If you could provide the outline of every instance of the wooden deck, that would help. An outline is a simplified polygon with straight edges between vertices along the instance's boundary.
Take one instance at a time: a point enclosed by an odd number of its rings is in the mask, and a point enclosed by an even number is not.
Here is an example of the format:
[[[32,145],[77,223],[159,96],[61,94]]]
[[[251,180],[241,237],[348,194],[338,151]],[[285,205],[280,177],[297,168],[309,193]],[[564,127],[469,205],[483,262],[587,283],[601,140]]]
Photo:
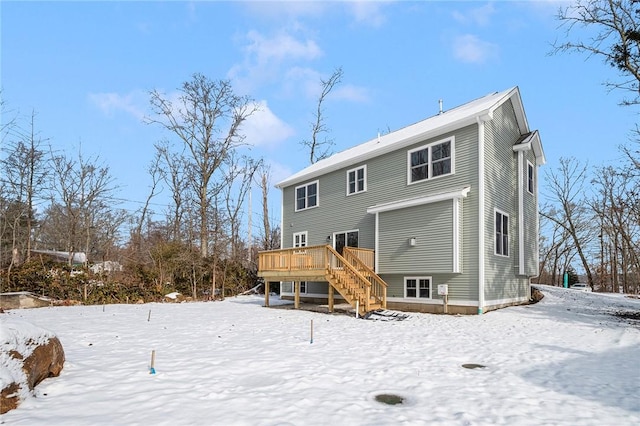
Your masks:
[[[298,308],[300,301],[300,281],[325,281],[329,283],[328,302],[330,312],[334,307],[334,291],[338,291],[340,295],[362,315],[370,311],[381,308],[386,308],[386,296],[387,284],[373,271],[374,254],[373,250],[359,248],[345,247],[342,256],[329,245],[324,245],[259,252],[259,259],[258,276],[263,277],[266,285],[265,292],[265,306],[269,305],[269,281],[294,281],[294,303]]]

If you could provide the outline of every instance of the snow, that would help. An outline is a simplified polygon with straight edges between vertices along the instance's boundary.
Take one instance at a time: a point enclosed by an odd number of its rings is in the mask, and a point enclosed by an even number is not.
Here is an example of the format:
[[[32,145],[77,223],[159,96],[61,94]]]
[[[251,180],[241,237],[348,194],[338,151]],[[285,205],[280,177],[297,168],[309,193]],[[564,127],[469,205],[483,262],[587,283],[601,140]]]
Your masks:
[[[19,395],[19,399],[23,400],[29,397],[29,387],[27,383],[27,378],[22,368],[23,362],[15,356],[11,356],[10,352],[15,351],[24,359],[30,356],[37,346],[48,343],[50,337],[54,337],[54,333],[35,326],[29,322],[7,315],[0,315],[0,388],[4,389],[6,385],[14,382],[23,384],[18,391]]]
[[[279,182],[275,186],[280,189],[340,168],[355,164],[373,156],[378,156],[388,152],[419,141],[428,139],[427,135],[437,135],[449,131],[456,126],[460,127],[475,123],[478,116],[491,112],[500,105],[515,95],[517,104],[521,105],[520,95],[518,87],[513,87],[501,92],[492,93],[459,106],[452,109],[387,134],[383,135],[347,149],[315,163]],[[522,132],[525,133],[529,131],[523,114],[522,119],[524,120]]]
[[[543,286],[545,297],[539,304],[508,308],[477,316],[412,314],[402,321],[373,321],[340,314],[333,315],[273,307],[264,309],[262,296],[244,296],[216,302],[195,303],[56,307],[8,311],[4,316],[2,340],[7,323],[24,320],[55,332],[65,348],[66,362],[60,377],[47,379],[36,387],[35,395],[2,417],[2,423],[14,425],[212,425],[379,425],[402,424],[475,425],[603,425],[640,425],[640,321],[618,318],[609,314],[621,311],[640,311],[640,300]],[[406,399],[401,405],[386,405],[375,400],[376,394],[396,394]],[[155,350],[155,374],[150,374],[151,350]],[[480,364],[486,368],[464,369],[466,363]]]

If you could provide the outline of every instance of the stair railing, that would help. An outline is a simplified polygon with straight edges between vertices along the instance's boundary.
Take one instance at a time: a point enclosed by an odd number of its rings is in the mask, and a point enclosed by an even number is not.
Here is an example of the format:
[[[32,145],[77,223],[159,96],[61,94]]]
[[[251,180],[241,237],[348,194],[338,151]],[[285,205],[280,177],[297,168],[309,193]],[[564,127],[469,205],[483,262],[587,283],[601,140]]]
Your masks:
[[[360,314],[370,311],[371,297],[371,284],[367,278],[361,274],[355,266],[350,263],[331,246],[327,245],[326,248],[328,252],[328,257],[331,259],[330,264],[335,268],[344,270],[348,275],[351,278],[355,280],[358,287],[364,290],[364,296],[356,297],[359,304]],[[344,293],[342,297],[348,298]],[[351,305],[356,301],[350,301]]]
[[[367,279],[371,286],[371,296],[384,308],[386,308],[386,297],[388,284],[378,276],[369,264],[373,265],[373,250],[369,250],[358,248],[344,247],[343,252],[343,257],[350,263]]]

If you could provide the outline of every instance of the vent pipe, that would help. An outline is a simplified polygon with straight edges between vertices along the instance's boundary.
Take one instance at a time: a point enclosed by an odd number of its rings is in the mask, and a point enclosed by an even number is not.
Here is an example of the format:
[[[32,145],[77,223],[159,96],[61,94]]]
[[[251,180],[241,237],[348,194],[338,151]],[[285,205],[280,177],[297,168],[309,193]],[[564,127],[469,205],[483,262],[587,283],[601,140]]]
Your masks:
[[[443,100],[441,99],[439,99],[439,114],[442,114],[443,112]]]

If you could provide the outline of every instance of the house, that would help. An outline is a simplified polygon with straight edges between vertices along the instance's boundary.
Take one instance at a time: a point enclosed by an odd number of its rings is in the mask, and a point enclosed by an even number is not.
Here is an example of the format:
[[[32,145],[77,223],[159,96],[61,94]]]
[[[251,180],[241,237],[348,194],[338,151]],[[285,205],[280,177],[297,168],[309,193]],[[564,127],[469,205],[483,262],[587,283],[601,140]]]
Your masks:
[[[380,308],[410,311],[479,314],[498,308],[527,302],[530,297],[530,278],[538,275],[538,167],[546,163],[538,131],[529,128],[518,86],[504,91],[491,94],[353,147],[314,164],[276,184],[282,191],[281,250],[260,252],[258,274],[268,283],[280,282],[281,297],[324,304],[332,311],[336,296],[356,307],[361,314]]]

